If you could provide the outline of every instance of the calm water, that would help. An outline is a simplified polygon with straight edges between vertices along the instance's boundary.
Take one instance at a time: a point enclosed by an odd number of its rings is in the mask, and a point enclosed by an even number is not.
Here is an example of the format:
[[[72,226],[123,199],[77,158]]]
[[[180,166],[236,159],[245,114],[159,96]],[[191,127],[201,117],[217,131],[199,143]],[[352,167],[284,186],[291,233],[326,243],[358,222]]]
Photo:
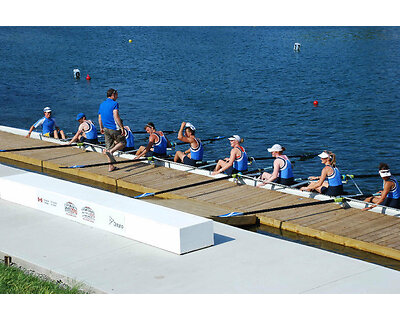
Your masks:
[[[135,130],[141,130],[147,121],[153,121],[159,129],[167,130],[178,129],[182,121],[191,121],[198,129],[198,136],[204,139],[220,135],[238,134],[245,138],[244,144],[250,156],[266,156],[268,147],[277,142],[285,146],[288,154],[300,154],[304,152],[318,152],[326,148],[336,152],[341,173],[376,173],[379,162],[387,162],[395,172],[400,172],[399,143],[400,27],[380,27],[90,27],[0,27],[0,97],[2,101],[1,124],[28,129],[42,114],[43,107],[49,105],[53,107],[58,124],[68,133],[76,130],[75,114],[85,112],[88,117],[97,120],[98,105],[105,99],[107,89],[112,87],[118,90],[121,115],[125,123]],[[205,158],[209,160],[227,156],[231,150],[226,139],[207,145]],[[321,166],[318,159],[295,163],[296,177],[320,174]],[[381,186],[380,177],[356,181],[364,192],[374,191]],[[74,81],[72,70],[77,67],[81,70],[83,79]],[[302,48],[299,54],[293,51],[294,42],[301,42]],[[136,143],[144,143],[146,137],[137,135]],[[268,166],[272,161],[259,162],[259,166]],[[88,72],[93,79],[89,82],[84,79]],[[319,107],[313,107],[313,100],[319,100]]]

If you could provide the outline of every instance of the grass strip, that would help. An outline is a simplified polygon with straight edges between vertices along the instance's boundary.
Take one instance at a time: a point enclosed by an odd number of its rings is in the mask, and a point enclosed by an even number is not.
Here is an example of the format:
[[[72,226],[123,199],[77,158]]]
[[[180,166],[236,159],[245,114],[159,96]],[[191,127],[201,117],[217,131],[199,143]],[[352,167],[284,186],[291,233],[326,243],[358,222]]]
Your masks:
[[[0,263],[0,294],[77,294],[84,293],[77,287],[70,288],[55,281],[49,280],[44,280],[37,276],[32,274],[29,274],[18,268],[13,266],[6,267],[4,263]]]

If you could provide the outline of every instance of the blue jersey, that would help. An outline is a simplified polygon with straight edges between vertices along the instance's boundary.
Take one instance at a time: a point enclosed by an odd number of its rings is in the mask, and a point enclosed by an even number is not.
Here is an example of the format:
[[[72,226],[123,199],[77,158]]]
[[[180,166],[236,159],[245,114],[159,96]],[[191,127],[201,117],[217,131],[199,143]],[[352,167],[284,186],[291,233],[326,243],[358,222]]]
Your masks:
[[[388,180],[394,182],[395,186],[390,191],[387,195],[387,198],[398,199],[400,198],[400,195],[399,184],[396,178],[392,176],[390,176]],[[383,184],[383,189],[384,187],[386,181],[384,181]]]
[[[82,130],[85,132],[86,138],[86,139],[95,140],[96,140],[98,135],[97,130],[94,124],[91,120],[85,120],[85,121],[89,127],[89,129],[87,130]]]
[[[333,170],[333,172],[332,174],[327,176],[328,180],[329,186],[338,186],[342,185],[342,182],[340,173],[337,167],[333,167],[329,165]]]
[[[36,128],[41,125],[42,127],[42,133],[44,134],[48,134],[53,132],[56,128],[57,127],[56,122],[54,118],[48,118],[44,117],[40,119],[33,125]]]
[[[248,158],[244,148],[241,146],[236,147],[238,148],[240,152],[240,156],[236,158],[233,164],[233,168],[240,172],[245,171],[248,169]]]
[[[159,154],[166,154],[167,150],[167,141],[162,131],[152,133],[155,134],[157,136],[158,140],[158,141],[153,144],[153,152]]]
[[[196,149],[192,148],[192,146],[190,146],[191,159],[193,160],[200,161],[203,159],[203,151],[204,149],[202,144],[200,140],[201,139],[194,138],[197,142],[198,145]]]
[[[282,157],[277,157],[277,159],[280,159],[284,161],[284,165],[279,169],[279,173],[278,177],[285,179],[293,178],[294,177],[292,167],[292,165],[289,159],[287,159],[287,160]]]
[[[126,143],[126,148],[134,148],[134,137],[132,132],[129,127],[126,126],[124,127],[125,131],[125,136],[127,144]]]
[[[119,110],[119,104],[115,101],[109,98],[102,103],[101,102],[99,109],[98,114],[100,114],[103,125],[106,128],[114,130],[118,130],[120,129],[118,125],[115,121],[113,113],[113,110]]]

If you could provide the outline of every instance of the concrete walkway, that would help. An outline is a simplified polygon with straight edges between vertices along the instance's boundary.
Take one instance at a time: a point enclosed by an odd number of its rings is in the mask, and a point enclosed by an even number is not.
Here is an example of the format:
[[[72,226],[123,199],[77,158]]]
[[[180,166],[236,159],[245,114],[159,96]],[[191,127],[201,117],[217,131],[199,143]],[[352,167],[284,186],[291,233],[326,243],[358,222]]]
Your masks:
[[[179,256],[126,238],[60,218],[43,212],[0,200],[0,252],[13,256],[13,261],[47,274],[56,279],[62,279],[70,283],[76,281],[83,283],[94,292],[117,293],[400,293],[400,272],[362,261],[279,239],[273,238],[221,224],[215,222],[215,246]],[[63,232],[59,233],[60,226]]]

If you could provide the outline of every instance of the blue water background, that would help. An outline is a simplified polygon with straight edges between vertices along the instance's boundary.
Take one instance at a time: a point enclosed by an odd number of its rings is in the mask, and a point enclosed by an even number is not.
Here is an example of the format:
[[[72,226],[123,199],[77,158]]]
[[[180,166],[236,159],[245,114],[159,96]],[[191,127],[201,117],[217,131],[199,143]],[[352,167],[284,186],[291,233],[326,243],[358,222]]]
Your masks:
[[[338,166],[342,173],[376,173],[379,162],[387,162],[394,172],[400,172],[399,143],[400,28],[396,27],[0,27],[0,96],[2,103],[0,124],[28,129],[40,117],[44,106],[51,106],[60,127],[66,132],[73,132],[77,129],[76,114],[82,112],[97,122],[98,105],[106,98],[106,90],[111,87],[119,91],[120,114],[124,122],[134,130],[142,130],[145,123],[152,120],[160,130],[178,129],[182,121],[191,121],[197,128],[197,135],[204,139],[216,136],[238,134],[245,139],[244,146],[250,156],[269,156],[266,148],[277,142],[285,146],[289,155],[328,149],[336,153]],[[205,159],[209,160],[229,156],[230,148],[228,141],[224,139],[206,146]],[[295,163],[296,177],[319,175],[321,168],[320,160],[316,159]],[[381,188],[381,181],[378,177],[356,181],[365,193]],[[81,70],[83,78],[75,81],[72,70],[77,67]],[[136,144],[145,144],[146,135],[135,135]],[[301,52],[293,52],[294,42],[301,42]],[[271,160],[257,162],[260,167],[271,165]],[[85,81],[86,74],[90,74],[92,81]],[[169,140],[176,141],[176,135],[169,135]],[[313,106],[314,99],[319,101],[318,108]],[[347,190],[353,192],[354,188],[348,185]]]

